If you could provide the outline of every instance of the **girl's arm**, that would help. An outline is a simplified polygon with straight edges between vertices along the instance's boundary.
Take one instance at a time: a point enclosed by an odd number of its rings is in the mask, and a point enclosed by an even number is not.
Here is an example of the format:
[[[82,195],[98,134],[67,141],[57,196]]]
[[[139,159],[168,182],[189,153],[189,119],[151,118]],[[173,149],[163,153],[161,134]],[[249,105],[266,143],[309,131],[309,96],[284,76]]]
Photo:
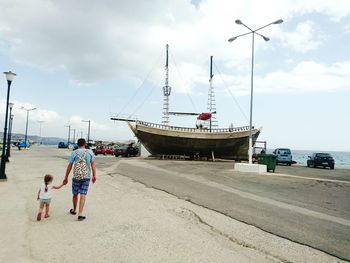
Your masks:
[[[61,184],[57,186],[54,186],[51,188],[56,189],[60,189],[64,184],[62,182]]]
[[[40,192],[40,188],[37,194],[37,200],[39,200]]]

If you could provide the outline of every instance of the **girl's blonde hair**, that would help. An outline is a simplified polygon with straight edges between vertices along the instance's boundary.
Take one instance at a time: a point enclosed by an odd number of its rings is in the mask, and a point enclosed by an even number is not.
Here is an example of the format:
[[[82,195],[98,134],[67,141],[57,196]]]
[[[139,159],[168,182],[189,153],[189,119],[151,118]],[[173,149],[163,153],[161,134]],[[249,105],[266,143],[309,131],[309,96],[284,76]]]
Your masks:
[[[46,174],[44,178],[45,186],[45,192],[49,191],[48,190],[48,187],[47,186],[49,183],[53,181],[53,176],[49,174]]]

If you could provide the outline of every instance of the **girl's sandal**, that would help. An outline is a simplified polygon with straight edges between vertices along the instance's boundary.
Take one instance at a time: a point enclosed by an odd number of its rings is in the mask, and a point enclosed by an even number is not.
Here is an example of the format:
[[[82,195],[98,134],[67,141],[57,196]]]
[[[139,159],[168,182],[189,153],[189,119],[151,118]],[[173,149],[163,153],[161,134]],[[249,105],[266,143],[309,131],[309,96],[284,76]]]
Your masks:
[[[49,218],[51,216],[49,214],[45,214],[44,218]]]
[[[39,213],[37,215],[37,221],[40,221],[41,219],[41,215],[43,214]]]
[[[70,209],[69,213],[73,215],[76,215],[76,212],[72,209]]]

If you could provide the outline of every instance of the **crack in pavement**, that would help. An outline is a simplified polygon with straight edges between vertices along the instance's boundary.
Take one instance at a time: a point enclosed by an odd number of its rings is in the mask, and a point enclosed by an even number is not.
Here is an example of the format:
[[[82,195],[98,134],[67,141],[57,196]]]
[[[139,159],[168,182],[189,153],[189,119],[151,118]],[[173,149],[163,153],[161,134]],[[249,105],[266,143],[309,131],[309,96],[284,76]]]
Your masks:
[[[200,217],[197,213],[192,210],[187,208],[181,207],[182,210],[187,211],[195,218],[196,218],[198,222],[210,228],[211,231],[227,239],[231,242],[237,245],[257,251],[264,254],[265,255],[272,258],[284,263],[292,263],[292,262],[282,258],[267,251],[259,248],[258,247],[241,240],[239,240],[220,230],[212,225],[208,223]],[[174,212],[178,213],[177,211]]]

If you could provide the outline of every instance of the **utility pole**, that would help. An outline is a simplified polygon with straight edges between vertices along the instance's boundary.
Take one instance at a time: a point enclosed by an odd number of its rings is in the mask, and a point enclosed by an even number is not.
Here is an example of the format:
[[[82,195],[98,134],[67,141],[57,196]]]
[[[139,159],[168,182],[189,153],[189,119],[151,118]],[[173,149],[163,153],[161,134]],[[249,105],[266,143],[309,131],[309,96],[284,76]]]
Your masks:
[[[26,146],[26,149],[29,144],[27,142],[28,127],[29,113],[31,111],[36,110],[36,108],[32,108],[30,109],[24,108],[22,105],[21,109],[27,111],[26,125],[25,136],[25,148]]]
[[[41,121],[36,121],[38,122],[40,126],[38,127],[40,127],[39,130],[40,144],[42,144],[42,123],[44,123],[44,121],[40,120]]]
[[[70,135],[71,125],[69,124],[70,125],[65,125],[65,127],[68,127],[68,138],[67,143],[68,147],[67,147],[69,150],[70,139]]]
[[[73,131],[73,144],[75,144],[76,140],[75,134],[76,130],[77,129],[72,129]]]

